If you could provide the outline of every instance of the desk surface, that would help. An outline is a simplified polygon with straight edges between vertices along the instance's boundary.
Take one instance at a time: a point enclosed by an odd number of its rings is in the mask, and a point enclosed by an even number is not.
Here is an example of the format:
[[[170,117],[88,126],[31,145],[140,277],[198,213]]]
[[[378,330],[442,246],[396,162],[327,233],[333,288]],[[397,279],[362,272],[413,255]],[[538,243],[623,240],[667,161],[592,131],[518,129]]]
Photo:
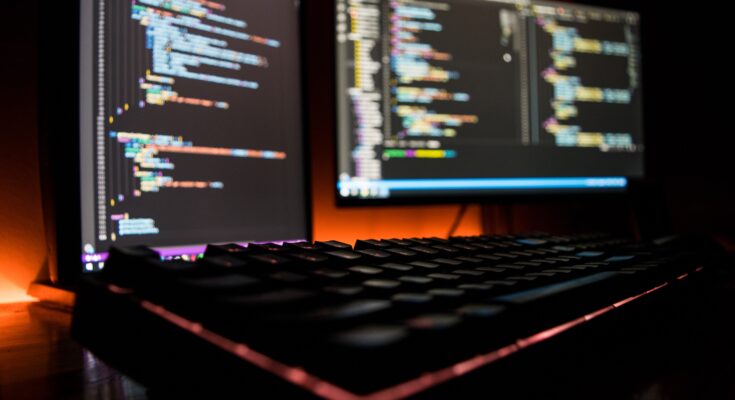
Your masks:
[[[106,365],[69,337],[70,313],[49,308],[39,303],[0,304],[0,399],[145,399],[153,397],[142,386]],[[641,385],[637,384],[632,392],[619,398],[635,400],[722,399],[735,399],[735,309],[735,287],[724,289],[718,302],[711,313],[717,317],[702,325],[699,333],[680,349],[672,349],[672,360],[682,360],[670,363],[663,371],[656,372]],[[611,389],[618,379],[626,379],[625,366],[621,366],[621,376],[610,378]],[[606,388],[600,387],[600,394],[605,393]]]
[[[39,303],[0,304],[0,399],[147,399],[146,391],[138,384],[107,366],[69,337],[70,313],[47,308]]]

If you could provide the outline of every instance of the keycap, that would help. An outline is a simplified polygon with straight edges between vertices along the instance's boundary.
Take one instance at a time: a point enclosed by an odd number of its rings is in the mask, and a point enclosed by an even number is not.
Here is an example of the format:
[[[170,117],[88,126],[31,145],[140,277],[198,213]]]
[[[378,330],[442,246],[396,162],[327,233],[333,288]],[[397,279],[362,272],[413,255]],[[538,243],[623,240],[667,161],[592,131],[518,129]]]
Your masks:
[[[329,240],[331,241],[317,241],[316,244],[326,249],[337,250],[351,250],[352,246],[348,244],[334,240]]]
[[[361,317],[374,313],[385,310],[391,307],[390,301],[384,300],[378,300],[364,299],[362,300],[356,300],[338,306],[325,308],[314,312],[308,317],[319,319],[341,319]]]
[[[437,268],[441,265],[436,263],[431,262],[419,261],[413,261],[415,262],[410,262],[409,264],[416,267],[423,268],[433,269]]]
[[[457,312],[462,315],[467,317],[486,318],[496,316],[507,309],[503,306],[498,305],[476,304],[469,304],[458,309]]]
[[[257,255],[252,255],[247,258],[256,263],[268,265],[273,266],[282,266],[286,264],[290,263],[290,259],[284,256],[273,254],[261,254]]]
[[[356,253],[358,253],[369,258],[375,259],[375,261],[379,261],[390,258],[391,254],[387,252],[375,249],[365,249],[361,250],[357,250]]]
[[[414,267],[403,264],[393,263],[383,263],[385,264],[380,264],[379,266],[385,269],[387,269],[399,271],[409,271],[413,269],[413,268]]]
[[[497,301],[519,304],[523,304],[542,299],[561,293],[569,291],[606,280],[610,279],[618,275],[614,272],[603,272],[567,281],[509,294],[498,297]]]
[[[266,243],[260,244],[252,243],[247,245],[249,246],[246,248],[252,252],[269,252],[274,253],[285,252],[287,249],[280,245],[273,243]]]
[[[210,277],[183,278],[176,281],[177,284],[182,285],[190,289],[208,290],[213,292],[237,289],[241,290],[259,284],[260,280],[256,278],[240,274],[229,273]]]
[[[457,325],[461,320],[459,316],[451,314],[429,314],[416,317],[411,319],[406,322],[407,326],[413,329],[422,330],[443,330]]]
[[[393,295],[391,299],[395,302],[400,303],[423,304],[430,302],[434,297],[430,295],[425,293],[398,293]]]
[[[293,252],[288,254],[289,256],[296,259],[310,263],[322,263],[328,260],[330,258],[325,255],[314,252]]]
[[[389,325],[366,325],[351,330],[338,333],[333,336],[333,341],[340,344],[353,347],[368,348],[373,348],[385,346],[399,341],[407,336],[407,331],[403,326]]]
[[[352,251],[346,250],[338,250],[334,251],[327,251],[323,254],[331,256],[334,260],[343,261],[355,261],[361,258],[361,254]]]
[[[393,246],[392,244],[383,242],[379,240],[368,239],[366,240],[357,240],[354,246],[355,250],[374,249],[388,248]]]
[[[290,250],[303,251],[315,251],[324,250],[324,246],[315,243],[307,242],[296,242],[292,243],[284,243],[284,247]]]
[[[205,257],[210,257],[224,255],[231,255],[234,253],[244,253],[248,250],[244,247],[234,243],[224,244],[217,245],[213,244],[207,245],[204,253]]]
[[[387,289],[393,289],[399,287],[401,284],[401,282],[395,280],[375,279],[367,280],[363,283],[364,286],[372,288]]]
[[[376,275],[382,273],[383,271],[382,269],[374,267],[359,265],[348,268],[350,271],[362,274],[369,275]]]

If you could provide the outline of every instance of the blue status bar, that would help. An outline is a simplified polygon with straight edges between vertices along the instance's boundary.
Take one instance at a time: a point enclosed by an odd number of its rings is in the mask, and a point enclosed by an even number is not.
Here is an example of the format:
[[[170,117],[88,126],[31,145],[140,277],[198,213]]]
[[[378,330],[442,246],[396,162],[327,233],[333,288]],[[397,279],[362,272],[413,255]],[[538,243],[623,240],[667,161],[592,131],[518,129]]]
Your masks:
[[[391,180],[347,181],[338,182],[339,190],[359,190],[366,187],[377,187],[391,191],[432,190],[467,190],[472,189],[505,190],[559,189],[597,189],[626,188],[628,184],[627,178],[623,177],[551,177],[547,178],[482,178],[460,179],[413,179]]]

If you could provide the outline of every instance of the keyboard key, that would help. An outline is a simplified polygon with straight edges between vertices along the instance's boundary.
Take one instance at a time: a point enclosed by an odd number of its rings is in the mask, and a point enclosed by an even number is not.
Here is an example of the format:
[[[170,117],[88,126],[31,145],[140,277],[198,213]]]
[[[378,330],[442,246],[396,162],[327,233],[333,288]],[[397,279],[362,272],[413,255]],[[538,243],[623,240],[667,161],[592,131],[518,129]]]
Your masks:
[[[552,272],[534,272],[526,274],[526,276],[533,277],[552,277],[556,276],[556,274]]]
[[[419,254],[422,254],[428,256],[436,255],[440,253],[438,250],[430,248],[431,247],[421,246],[411,246],[413,247],[409,247],[409,249]]]
[[[427,276],[432,279],[445,280],[456,280],[460,278],[460,276],[459,275],[440,273],[434,273],[427,275]]]
[[[375,261],[387,259],[391,257],[391,254],[387,252],[375,249],[365,249],[361,250],[357,250],[356,253],[358,253],[362,255],[367,257],[369,259],[375,259]]]
[[[409,271],[413,269],[413,267],[407,265],[395,263],[386,263],[378,265],[383,268],[398,271]]]
[[[207,245],[205,252],[205,257],[209,257],[225,255],[232,255],[238,253],[243,254],[247,251],[245,247],[239,245],[235,243],[216,245],[213,244]]]
[[[457,254],[461,251],[457,248],[449,245],[433,245],[432,248],[441,252],[448,254]]]
[[[485,262],[481,259],[473,257],[460,256],[455,258],[458,260],[465,262],[477,264]]]
[[[479,267],[475,269],[479,271],[486,272],[501,273],[506,271],[506,269],[505,268],[495,267]]]
[[[346,250],[337,250],[335,251],[328,251],[323,254],[325,254],[333,257],[333,259],[344,261],[354,261],[360,259],[362,256],[358,253],[352,251]]]
[[[407,258],[416,256],[418,254],[414,251],[410,250],[407,248],[393,247],[395,248],[389,248],[385,249],[385,251],[397,256]]]
[[[484,250],[492,250],[496,248],[495,246],[487,244],[476,242],[470,242],[471,245],[479,249]]]
[[[316,275],[329,278],[336,279],[343,278],[349,275],[349,272],[342,270],[329,269],[325,268],[321,268],[312,272]]]
[[[544,270],[541,272],[560,274],[558,273],[567,274],[571,273],[571,270],[561,269],[546,269],[548,270]]]
[[[309,316],[318,319],[334,320],[361,317],[391,308],[391,301],[383,300],[374,300],[366,299],[364,300],[357,300],[334,307],[325,308],[317,311]]]
[[[452,266],[457,266],[462,265],[462,261],[454,260],[455,259],[441,258],[438,258],[430,260],[435,263],[447,265]]]
[[[433,244],[434,243],[430,240],[418,238],[413,238],[409,239],[406,239],[412,242],[421,246],[429,246]]]
[[[615,256],[608,258],[603,261],[607,262],[611,262],[616,263],[621,262],[625,262],[633,260],[636,257],[633,255],[622,255],[618,256]]]
[[[307,242],[296,242],[292,243],[284,243],[284,247],[290,250],[303,251],[316,251],[325,250],[324,246],[315,243]]]
[[[402,276],[397,279],[403,282],[418,284],[427,284],[432,282],[434,280],[430,278],[422,276]]]
[[[328,260],[330,258],[320,253],[312,252],[299,252],[295,253],[289,253],[288,255],[293,258],[310,263],[322,263]]]
[[[432,269],[438,268],[441,264],[431,262],[417,261],[413,261],[415,262],[410,262],[409,264],[416,267]]]
[[[502,257],[486,254],[479,254],[475,256],[475,257],[491,261],[500,261],[504,259]]]
[[[358,265],[359,266],[354,266],[349,268],[349,270],[357,273],[369,275],[374,275],[379,274],[383,272],[383,270],[379,268],[366,266]]]
[[[517,284],[517,281],[509,280],[488,280],[483,282],[486,284],[493,285],[512,286]]]
[[[402,326],[384,325],[367,325],[343,332],[337,334],[333,337],[333,341],[340,344],[353,347],[366,348],[375,348],[384,346],[395,343],[405,338],[408,334],[406,329]]]
[[[406,240],[396,239],[386,239],[381,241],[392,246],[407,247],[412,246],[415,244],[411,242]]]
[[[392,296],[392,301],[399,303],[424,304],[430,302],[434,297],[430,295],[425,293],[399,293]]]
[[[461,315],[468,317],[483,318],[487,318],[496,316],[507,309],[503,306],[498,305],[476,304],[469,304],[458,309],[457,312]]]
[[[465,292],[459,289],[441,288],[431,289],[427,293],[433,296],[440,297],[444,297],[453,298],[462,296]]]
[[[364,286],[372,288],[385,289],[391,289],[399,287],[401,284],[401,282],[394,280],[373,279],[363,282]]]
[[[231,290],[235,289],[240,290],[257,285],[261,282],[256,278],[240,274],[231,274],[224,274],[211,277],[206,277],[186,278],[177,280],[177,283],[191,289],[196,289],[214,291],[227,290]]]
[[[358,294],[364,291],[363,287],[359,286],[351,285],[331,285],[333,286],[328,286],[324,288],[325,292],[337,294],[347,296],[353,296]]]
[[[240,258],[234,257],[230,255],[221,255],[208,257],[198,262],[205,268],[211,268],[227,270],[232,270],[245,268],[247,266],[247,262]]]
[[[452,272],[453,274],[471,276],[480,276],[485,275],[483,271],[472,270],[460,269],[461,270],[456,270]]]
[[[506,269],[517,270],[522,270],[526,269],[526,266],[525,265],[513,264],[499,264],[495,267]]]
[[[518,304],[523,304],[542,299],[564,292],[569,291],[616,277],[618,275],[614,272],[602,272],[588,276],[550,285],[510,294],[498,297],[497,301],[508,302]]]
[[[524,266],[537,267],[543,265],[543,264],[539,262],[526,261],[523,261],[514,263],[516,265]]]
[[[454,326],[460,323],[461,319],[459,316],[451,314],[427,314],[429,315],[424,315],[408,320],[406,323],[410,328],[420,330],[443,330]]]
[[[488,291],[493,288],[493,286],[488,284],[463,284],[458,286],[458,289],[466,291],[477,291],[484,292]]]
[[[537,277],[533,276],[527,276],[523,275],[525,276],[511,276],[507,278],[508,280],[521,281],[533,281],[537,279]]]
[[[547,241],[542,239],[526,238],[522,238],[524,239],[517,239],[516,242],[517,242],[524,245],[533,246],[538,246],[543,245],[547,243]]]
[[[331,241],[317,241],[316,244],[324,248],[324,249],[339,250],[352,250],[352,246],[348,244],[341,242],[333,240],[329,240]]]
[[[519,256],[515,254],[503,253],[496,253],[493,255],[507,259],[515,259],[519,258]]]
[[[272,243],[268,243],[260,244],[250,243],[247,248],[250,252],[255,253],[274,253],[285,252],[287,249],[278,244]]]
[[[282,266],[288,264],[291,260],[286,257],[274,254],[262,254],[256,255],[249,256],[249,259],[257,263],[264,264],[272,266]]]
[[[458,249],[462,250],[466,252],[473,252],[478,250],[478,248],[467,244],[453,243],[452,246]]]
[[[314,298],[315,294],[309,291],[296,289],[279,289],[246,296],[236,296],[219,298],[218,303],[238,307],[259,308],[263,309],[278,306],[280,307],[285,306],[292,307],[296,304]]]
[[[579,257],[589,258],[593,258],[601,256],[605,254],[603,252],[595,251],[583,251],[585,252],[580,252],[575,255]]]
[[[289,283],[294,283],[306,281],[307,277],[301,274],[285,271],[279,271],[269,275],[269,278],[279,281]]]
[[[369,239],[367,240],[357,240],[354,246],[355,250],[371,249],[380,249],[385,248],[392,247],[392,245],[378,240]]]

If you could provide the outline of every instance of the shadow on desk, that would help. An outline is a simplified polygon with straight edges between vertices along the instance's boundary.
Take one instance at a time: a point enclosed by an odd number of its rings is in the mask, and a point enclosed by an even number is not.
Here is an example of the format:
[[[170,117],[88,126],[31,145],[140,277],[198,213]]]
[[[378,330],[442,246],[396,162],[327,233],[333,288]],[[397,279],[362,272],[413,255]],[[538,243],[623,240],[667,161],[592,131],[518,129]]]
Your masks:
[[[57,310],[38,303],[0,304],[0,399],[147,399],[145,389],[126,377],[108,367],[70,338],[69,333],[71,314],[67,311]]]

